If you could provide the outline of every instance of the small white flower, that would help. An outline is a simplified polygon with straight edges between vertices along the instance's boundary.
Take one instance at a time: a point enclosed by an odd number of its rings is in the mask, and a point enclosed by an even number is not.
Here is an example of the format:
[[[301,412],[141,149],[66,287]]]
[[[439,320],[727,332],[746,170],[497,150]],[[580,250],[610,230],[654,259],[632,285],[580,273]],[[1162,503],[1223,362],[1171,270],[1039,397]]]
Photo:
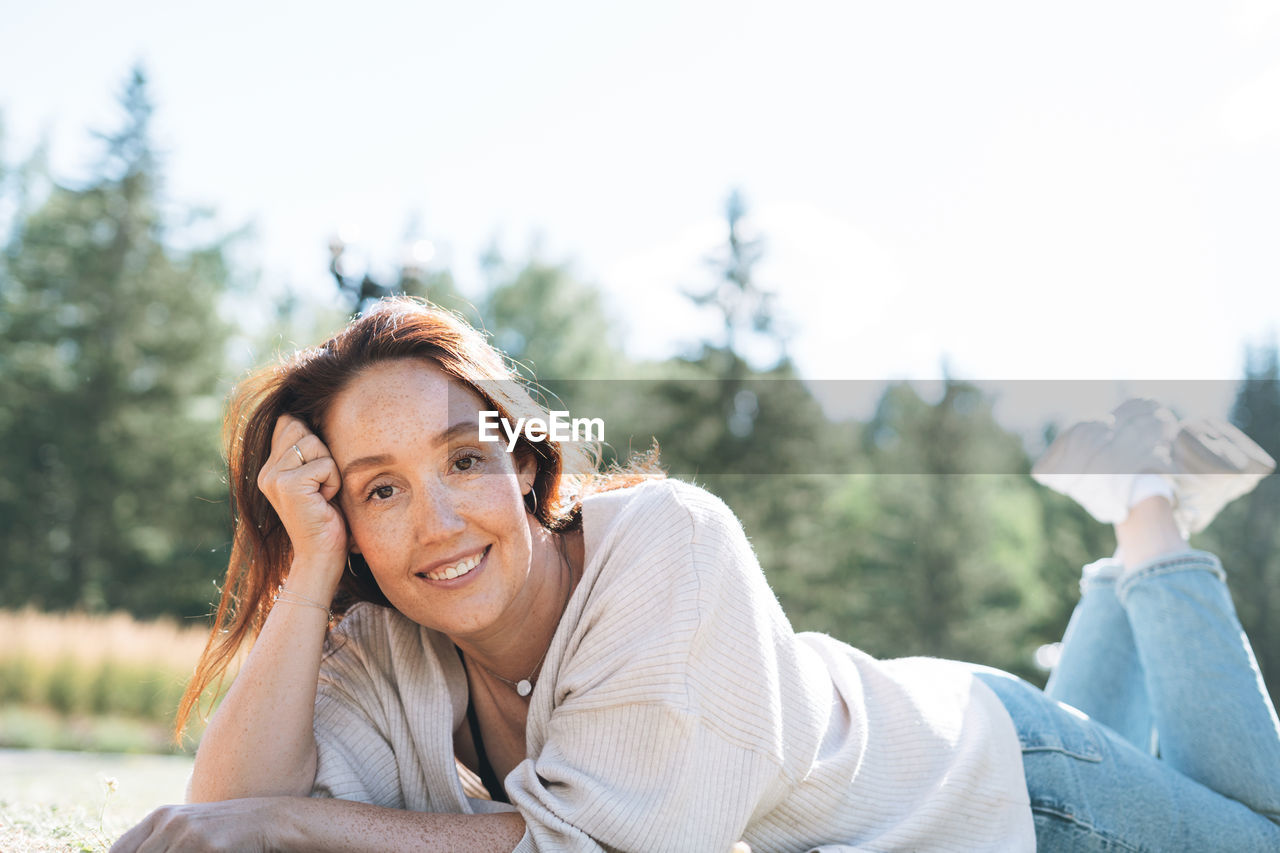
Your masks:
[[[118,788],[118,780],[114,777],[105,777],[104,780],[106,787],[109,792],[115,792]]]

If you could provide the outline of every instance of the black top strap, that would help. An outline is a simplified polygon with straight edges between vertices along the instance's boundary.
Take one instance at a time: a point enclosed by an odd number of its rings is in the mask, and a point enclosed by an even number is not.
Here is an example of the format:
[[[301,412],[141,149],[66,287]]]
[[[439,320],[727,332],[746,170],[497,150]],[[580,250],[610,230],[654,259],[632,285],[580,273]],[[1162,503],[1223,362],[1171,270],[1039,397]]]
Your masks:
[[[510,800],[488,757],[482,740],[478,718],[472,700],[468,694],[467,719],[471,736],[478,758],[478,774],[482,783],[489,794],[491,800],[510,804]],[[455,646],[464,668],[466,670],[466,661],[461,649]]]

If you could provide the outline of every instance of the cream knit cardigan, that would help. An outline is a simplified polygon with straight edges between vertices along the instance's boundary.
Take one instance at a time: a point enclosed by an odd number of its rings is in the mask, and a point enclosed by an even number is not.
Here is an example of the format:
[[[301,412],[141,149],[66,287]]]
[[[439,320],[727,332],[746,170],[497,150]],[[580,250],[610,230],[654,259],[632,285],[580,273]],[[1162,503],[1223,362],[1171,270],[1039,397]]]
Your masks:
[[[1000,700],[962,664],[923,658],[880,662],[823,634],[795,634],[774,598],[738,520],[719,499],[695,486],[668,479],[588,497],[583,504],[586,568],[552,642],[529,705],[526,758],[504,781],[511,800],[528,824],[519,851],[726,851],[741,838],[757,853],[770,851],[1033,850],[1034,832],[1016,731]],[[313,793],[403,809],[461,814],[511,809],[486,800],[477,778],[453,759],[453,732],[465,724],[468,685],[451,641],[389,609],[360,604],[339,624],[321,670],[315,718],[319,763]]]

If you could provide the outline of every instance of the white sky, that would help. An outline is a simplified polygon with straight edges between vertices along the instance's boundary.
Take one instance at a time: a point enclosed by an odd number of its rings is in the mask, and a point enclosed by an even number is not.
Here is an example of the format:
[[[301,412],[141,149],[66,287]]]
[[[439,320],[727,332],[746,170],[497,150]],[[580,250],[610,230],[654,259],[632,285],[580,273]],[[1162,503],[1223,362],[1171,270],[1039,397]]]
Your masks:
[[[1231,379],[1241,375],[1244,343],[1268,340],[1280,322],[1280,2],[855,2],[439,3],[225,2],[200,6],[144,1],[10,3],[0,25],[0,99],[10,160],[47,134],[57,174],[73,176],[93,150],[86,128],[113,126],[115,96],[136,58],[151,74],[171,196],[185,203],[214,205],[227,227],[253,221],[264,286],[327,295],[326,242],[333,232],[355,233],[376,266],[395,264],[412,215],[473,294],[480,285],[475,259],[494,235],[516,260],[536,244],[547,259],[571,259],[578,274],[609,292],[632,354],[663,357],[711,327],[678,292],[709,282],[701,258],[722,241],[721,208],[729,189],[741,186],[770,249],[759,280],[777,291],[796,333],[792,351],[806,376],[818,378],[934,378],[945,356],[954,375],[980,379]]]

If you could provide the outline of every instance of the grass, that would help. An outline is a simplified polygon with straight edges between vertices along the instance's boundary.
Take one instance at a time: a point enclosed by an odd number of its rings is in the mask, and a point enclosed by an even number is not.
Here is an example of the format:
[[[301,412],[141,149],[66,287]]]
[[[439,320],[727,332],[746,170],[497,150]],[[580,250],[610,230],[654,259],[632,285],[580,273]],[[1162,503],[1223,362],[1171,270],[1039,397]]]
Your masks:
[[[117,837],[157,806],[182,801],[192,760],[182,756],[86,754],[50,751],[22,751],[0,750],[0,850],[10,853],[25,851],[106,851]]]
[[[48,708],[7,705],[0,707],[0,747],[20,749],[46,749],[114,753],[190,753],[194,747],[179,749],[173,742],[169,723],[118,715],[61,714]]]

